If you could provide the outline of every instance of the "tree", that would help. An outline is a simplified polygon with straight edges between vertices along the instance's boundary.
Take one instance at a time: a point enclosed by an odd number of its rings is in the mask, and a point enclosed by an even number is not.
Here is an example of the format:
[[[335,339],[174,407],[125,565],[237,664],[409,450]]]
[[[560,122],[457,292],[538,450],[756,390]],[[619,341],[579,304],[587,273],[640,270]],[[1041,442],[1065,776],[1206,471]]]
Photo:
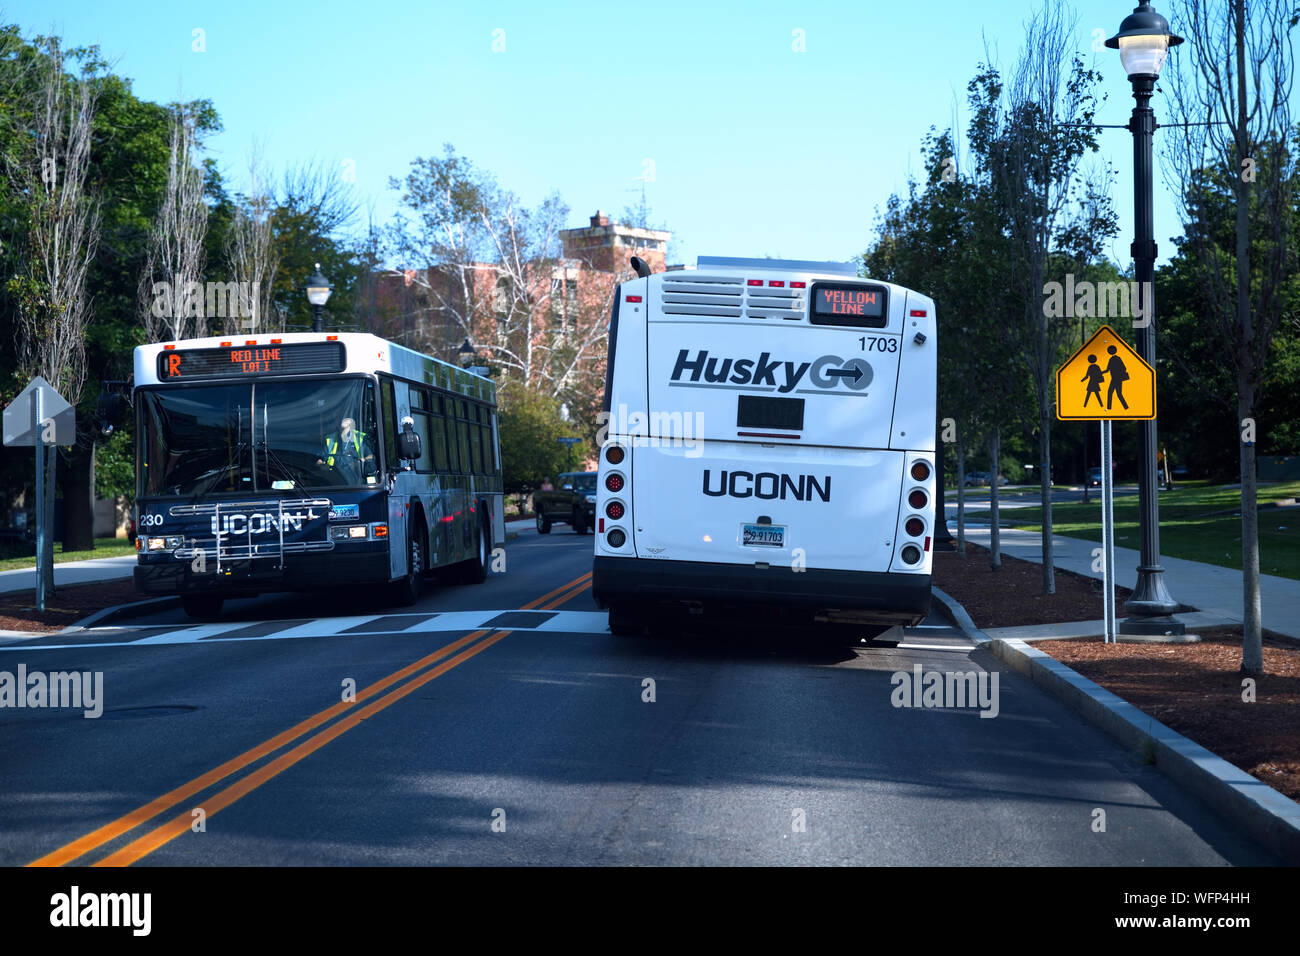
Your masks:
[[[1208,317],[1234,378],[1242,502],[1243,618],[1242,674],[1262,673],[1262,620],[1259,573],[1256,455],[1257,405],[1273,338],[1288,308],[1295,308],[1296,142],[1290,103],[1294,77],[1293,31],[1300,14],[1285,0],[1257,0],[1247,19],[1245,0],[1188,0],[1175,27],[1184,32],[1195,55],[1170,71],[1175,117],[1188,124],[1166,142],[1166,154],[1180,182],[1188,184],[1181,196],[1181,215],[1185,225],[1184,250],[1195,257]],[[1228,233],[1222,211],[1227,204],[1235,211],[1233,229]]]
[[[9,173],[15,192],[26,200],[23,254],[7,286],[18,306],[18,365],[24,378],[41,375],[74,406],[80,400],[86,376],[85,332],[91,316],[87,277],[100,239],[99,199],[88,187],[100,64],[94,49],[64,52],[57,38],[38,37],[31,46],[34,52],[11,119],[17,127],[16,145],[10,157]],[[53,513],[56,446],[50,445],[45,453],[47,513]],[[45,527],[46,580],[53,583],[52,522]],[[67,500],[87,510],[91,505],[88,486],[83,494]],[[69,58],[82,63],[80,79],[65,73]]]
[[[389,232],[390,243],[406,267],[391,274],[419,287],[426,294],[424,331],[416,346],[448,357],[467,338],[503,382],[514,382],[569,403],[595,434],[596,400],[602,385],[606,324],[618,276],[591,282],[581,264],[562,259],[560,236],[569,210],[555,193],[531,209],[447,144],[442,157],[416,158],[405,181],[390,180],[390,186],[401,191],[401,209]]]
[[[149,235],[140,286],[140,310],[148,342],[173,341],[207,334],[209,317],[205,313],[207,302],[201,282],[205,258],[204,241],[209,210],[204,200],[204,175],[195,160],[197,148],[195,123],[182,106],[176,103],[171,110],[167,179],[163,201]]]
[[[274,199],[266,182],[265,167],[259,150],[255,148],[248,163],[249,191],[237,197],[232,221],[224,242],[224,253],[233,279],[250,298],[246,328],[250,333],[283,330],[284,319],[274,306],[275,281],[279,265],[279,254],[273,242],[272,217],[274,210]],[[238,320],[228,319],[222,330],[226,332],[238,331]]]
[[[1117,231],[1114,215],[1105,196],[1104,178],[1082,176],[1081,158],[1097,149],[1094,129],[1090,129],[1097,103],[1093,90],[1101,76],[1084,67],[1081,56],[1072,50],[1073,24],[1066,21],[1062,0],[1048,0],[1026,25],[1025,43],[1005,90],[997,70],[986,65],[972,85],[976,113],[970,129],[978,173],[987,178],[1012,258],[1011,280],[1001,294],[1017,299],[1018,312],[1008,315],[1010,340],[1030,373],[1036,401],[1042,528],[1042,570],[1044,594],[1055,593],[1052,535],[1051,442],[1055,393],[1054,373],[1073,328],[1073,323],[1054,321],[1045,304],[1048,263],[1054,251],[1076,244],[1084,246],[1072,256],[1085,262],[1094,257],[1104,239]]]
[[[516,382],[498,391],[499,404],[498,429],[505,493],[523,496],[536,489],[543,479],[569,470],[576,465],[576,457],[570,445],[559,442],[559,438],[573,436],[573,430],[560,418],[560,404],[552,398],[525,388]]]

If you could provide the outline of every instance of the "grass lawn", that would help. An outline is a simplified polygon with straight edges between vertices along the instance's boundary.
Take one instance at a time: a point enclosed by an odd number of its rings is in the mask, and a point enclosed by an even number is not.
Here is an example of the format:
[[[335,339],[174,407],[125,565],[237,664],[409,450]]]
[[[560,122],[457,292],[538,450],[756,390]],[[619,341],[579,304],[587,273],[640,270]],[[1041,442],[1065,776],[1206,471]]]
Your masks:
[[[54,562],[57,563],[136,554],[133,540],[122,538],[96,538],[94,550],[64,552],[61,544],[56,542],[54,546]],[[35,567],[34,557],[17,557],[19,558],[0,559],[0,571]]]
[[[1161,554],[1236,569],[1241,569],[1240,488],[1187,482],[1159,495]],[[1259,513],[1260,572],[1300,580],[1300,508],[1262,508]],[[1053,505],[1053,531],[1058,534],[1101,542],[1100,494],[1087,505],[1077,503]],[[1115,541],[1117,547],[1140,548],[1137,495],[1114,499]],[[1037,508],[1017,508],[1003,516],[1004,526],[1033,531],[1041,531],[1041,511]],[[1258,504],[1300,497],[1300,482],[1260,484]]]

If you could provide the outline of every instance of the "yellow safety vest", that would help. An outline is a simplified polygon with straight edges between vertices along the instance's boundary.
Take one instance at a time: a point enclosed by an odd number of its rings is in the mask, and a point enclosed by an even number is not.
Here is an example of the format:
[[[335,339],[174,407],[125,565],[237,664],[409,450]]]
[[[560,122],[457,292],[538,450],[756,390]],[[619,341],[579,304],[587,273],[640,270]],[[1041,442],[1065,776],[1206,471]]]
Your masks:
[[[326,461],[331,468],[334,464],[334,457],[337,452],[339,447],[339,443],[336,437],[331,435],[327,438],[326,443],[327,450]],[[365,437],[365,432],[353,431],[353,442],[358,458],[362,458],[362,441]]]

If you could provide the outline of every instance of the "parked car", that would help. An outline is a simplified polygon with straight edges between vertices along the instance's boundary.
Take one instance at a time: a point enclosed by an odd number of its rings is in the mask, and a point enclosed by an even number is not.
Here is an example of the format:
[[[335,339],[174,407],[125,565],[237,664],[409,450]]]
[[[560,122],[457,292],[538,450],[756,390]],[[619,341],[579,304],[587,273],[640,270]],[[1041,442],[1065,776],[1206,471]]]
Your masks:
[[[966,473],[964,485],[967,487],[984,487],[989,486],[991,482],[989,473],[981,471],[975,471]],[[1006,476],[998,475],[998,482],[999,487],[1008,484]]]
[[[598,473],[594,472],[566,473],[559,476],[559,489],[534,491],[533,498],[536,526],[539,533],[548,534],[553,523],[568,523],[577,534],[585,534],[592,530],[595,524],[596,483]]]
[[[1100,487],[1102,482],[1102,470],[1100,466],[1095,466],[1088,469],[1088,483],[1089,487]],[[1112,483],[1114,483],[1115,472],[1118,466],[1118,462],[1112,462]]]

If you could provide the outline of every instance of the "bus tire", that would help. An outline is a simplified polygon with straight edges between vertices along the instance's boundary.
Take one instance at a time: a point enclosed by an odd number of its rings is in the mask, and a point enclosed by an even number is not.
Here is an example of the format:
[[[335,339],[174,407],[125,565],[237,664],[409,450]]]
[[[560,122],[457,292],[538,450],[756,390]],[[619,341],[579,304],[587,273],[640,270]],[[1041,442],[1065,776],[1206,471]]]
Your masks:
[[[466,584],[481,584],[486,580],[489,560],[489,550],[490,536],[485,522],[480,520],[478,530],[475,555],[473,559],[463,563],[461,581]]]
[[[612,635],[620,637],[635,637],[642,636],[645,632],[645,623],[634,607],[621,605],[611,605],[608,612],[608,626]]]
[[[408,526],[407,537],[407,546],[408,558],[406,575],[392,584],[392,595],[393,603],[399,606],[409,606],[415,603],[420,596],[423,581],[424,561],[423,549],[417,535]]]
[[[202,620],[211,620],[220,617],[224,599],[221,595],[197,594],[181,595],[181,603],[186,615],[192,618]]]
[[[536,527],[539,534],[549,534],[551,529],[551,524],[550,519],[546,517],[539,509],[536,514]]]

